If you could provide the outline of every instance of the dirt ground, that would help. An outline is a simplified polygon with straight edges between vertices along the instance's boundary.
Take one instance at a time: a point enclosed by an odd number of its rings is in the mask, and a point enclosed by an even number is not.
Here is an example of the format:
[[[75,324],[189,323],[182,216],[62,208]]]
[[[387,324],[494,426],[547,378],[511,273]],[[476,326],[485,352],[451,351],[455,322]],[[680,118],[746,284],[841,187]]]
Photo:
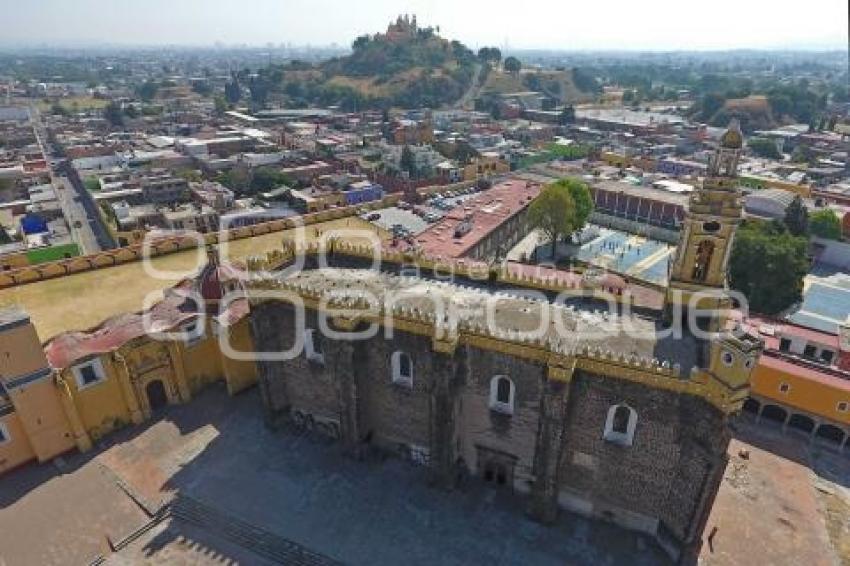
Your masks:
[[[0,479],[0,564],[7,566],[82,563],[106,551],[105,540],[117,541],[147,522],[148,512],[177,497],[191,497],[226,515],[263,528],[280,537],[349,564],[592,564],[643,566],[669,563],[662,551],[646,537],[563,512],[557,524],[543,527],[525,517],[522,499],[473,483],[451,493],[428,487],[421,469],[396,459],[356,461],[342,455],[337,444],[290,430],[270,431],[264,426],[257,389],[229,398],[221,387],[212,387],[188,404],[170,407],[154,421],[117,432],[91,453],[70,455],[58,465],[27,466]],[[850,564],[850,454],[840,455],[779,431],[738,422],[727,472],[715,502],[705,534],[717,531],[703,546],[700,563],[709,566],[768,565],[820,566]],[[109,559],[108,564],[262,564],[250,550],[198,527],[167,520]]]
[[[21,305],[29,314],[35,325],[40,337],[44,341],[63,331],[87,329],[116,314],[142,310],[146,296],[153,300],[160,298],[163,289],[196,272],[206,260],[204,254],[191,250],[150,259],[150,266],[164,274],[160,277],[146,271],[144,262],[135,262],[6,289],[0,290],[0,307],[15,304]],[[288,230],[234,241],[228,244],[229,257],[237,260],[279,249],[283,240],[294,238],[295,230]],[[379,229],[355,216],[323,223],[305,228],[304,237],[310,241],[316,239],[316,228],[325,233],[337,229],[362,229],[377,233]],[[387,237],[381,231],[379,237]]]
[[[761,564],[799,566],[850,564],[850,454],[840,455],[828,449],[809,444],[805,439],[792,435],[783,435],[768,424],[758,426],[743,420],[730,447],[730,461],[706,529],[706,537],[716,528],[715,536],[704,544],[700,560],[704,565]]]

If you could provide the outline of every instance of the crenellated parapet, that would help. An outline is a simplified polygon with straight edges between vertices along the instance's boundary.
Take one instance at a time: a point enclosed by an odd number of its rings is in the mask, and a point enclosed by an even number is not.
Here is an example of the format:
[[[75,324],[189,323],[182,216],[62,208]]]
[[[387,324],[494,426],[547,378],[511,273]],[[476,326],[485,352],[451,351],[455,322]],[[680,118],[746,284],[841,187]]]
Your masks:
[[[746,396],[746,391],[729,385],[710,372],[694,367],[685,367],[677,360],[659,358],[618,348],[616,344],[606,345],[606,340],[584,341],[580,331],[565,337],[553,332],[537,333],[489,325],[479,314],[461,311],[457,314],[442,313],[430,306],[385,300],[384,290],[366,285],[337,288],[320,288],[311,281],[296,277],[285,279],[269,277],[252,281],[249,288],[282,291],[279,297],[269,297],[267,292],[251,301],[256,305],[268,301],[297,302],[328,317],[335,329],[351,331],[371,325],[428,337],[435,352],[452,354],[460,345],[508,355],[546,365],[548,379],[553,382],[569,383],[575,370],[612,378],[630,381],[683,394],[701,397],[722,411],[729,413],[737,411]],[[463,293],[471,298],[481,296],[510,302],[511,308],[523,309],[544,308],[568,320],[592,315],[577,312],[573,306],[552,304],[506,292],[492,292],[431,281],[436,290],[442,288],[450,294]],[[616,314],[597,314],[599,324],[619,325],[623,323]],[[415,279],[384,275],[389,280]]]

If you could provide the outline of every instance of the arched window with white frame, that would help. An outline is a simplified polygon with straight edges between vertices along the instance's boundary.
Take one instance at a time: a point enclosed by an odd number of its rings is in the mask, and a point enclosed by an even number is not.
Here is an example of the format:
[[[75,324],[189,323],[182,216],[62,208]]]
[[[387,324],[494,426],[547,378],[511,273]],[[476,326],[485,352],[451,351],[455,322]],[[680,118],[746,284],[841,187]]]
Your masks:
[[[490,392],[489,405],[491,410],[505,414],[510,415],[514,414],[515,386],[511,379],[504,375],[497,375],[492,378],[490,384]]]
[[[396,384],[412,387],[413,383],[413,362],[410,355],[402,351],[395,351],[391,357],[392,382]]]
[[[633,443],[637,419],[637,415],[636,411],[624,403],[620,403],[609,407],[604,430],[603,438],[607,441],[624,446],[631,446]]]

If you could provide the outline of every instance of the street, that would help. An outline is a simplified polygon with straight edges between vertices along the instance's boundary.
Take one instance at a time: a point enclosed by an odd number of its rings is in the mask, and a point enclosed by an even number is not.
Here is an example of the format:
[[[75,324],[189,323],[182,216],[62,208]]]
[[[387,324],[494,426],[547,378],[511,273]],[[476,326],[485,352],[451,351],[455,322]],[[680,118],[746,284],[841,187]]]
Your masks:
[[[30,105],[30,115],[34,132],[47,164],[52,184],[74,241],[79,246],[81,254],[90,254],[114,247],[114,242],[96,210],[96,205],[90,195],[84,194],[86,190],[78,176],[73,171],[69,161],[60,161],[59,166],[65,174],[59,176],[54,168],[54,153],[47,143],[46,129],[43,123],[39,112],[35,105]],[[67,177],[69,173],[74,175],[74,183]]]
[[[70,228],[74,241],[79,245],[82,254],[90,254],[102,250],[94,231],[90,219],[77,191],[66,176],[54,176],[54,187],[56,187],[56,194],[62,208],[64,216]],[[94,222],[99,221],[95,218]]]

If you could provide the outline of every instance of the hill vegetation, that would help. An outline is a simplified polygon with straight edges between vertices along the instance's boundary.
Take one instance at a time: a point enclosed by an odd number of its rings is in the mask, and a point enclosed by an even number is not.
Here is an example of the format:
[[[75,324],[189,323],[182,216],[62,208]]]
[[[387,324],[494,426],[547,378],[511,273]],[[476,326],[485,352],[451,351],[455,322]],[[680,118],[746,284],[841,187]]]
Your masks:
[[[352,53],[316,64],[295,61],[282,65],[272,65],[252,73],[248,68],[236,73],[228,83],[223,101],[232,105],[248,102],[257,109],[272,101],[296,108],[312,105],[338,105],[345,111],[372,109],[427,107],[434,108],[458,103],[479,89],[481,93],[499,94],[529,90],[538,90],[557,100],[570,103],[588,100],[587,84],[578,87],[575,70],[527,71],[518,58],[508,57],[503,62],[500,50],[494,47],[483,47],[475,53],[459,41],[445,39],[439,35],[439,28],[427,27],[421,28],[410,22],[399,21],[390,25],[386,33],[359,36],[352,44]]]
[[[570,70],[531,70],[514,73],[492,70],[487,76],[480,93],[482,97],[526,91],[531,90],[541,92],[562,103],[575,103],[591,101],[594,95],[592,91],[579,87],[574,80],[577,69]]]
[[[364,35],[353,41],[351,55],[332,59],[316,66],[309,66],[297,62],[280,68],[281,76],[280,87],[292,106],[305,106],[309,104],[339,104],[344,110],[358,110],[367,108],[412,107],[436,107],[457,101],[470,87],[478,65],[483,64],[475,53],[458,41],[450,41],[439,36],[435,28],[407,29],[405,33]]]

